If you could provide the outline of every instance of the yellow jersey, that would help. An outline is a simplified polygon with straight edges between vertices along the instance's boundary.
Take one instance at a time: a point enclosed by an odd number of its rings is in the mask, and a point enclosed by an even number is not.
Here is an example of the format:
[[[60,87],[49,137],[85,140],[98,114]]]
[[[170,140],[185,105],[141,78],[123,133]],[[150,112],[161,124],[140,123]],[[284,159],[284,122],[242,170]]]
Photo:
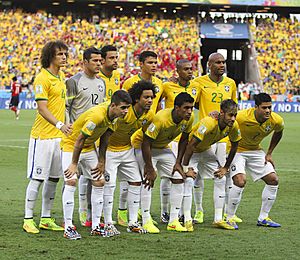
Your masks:
[[[114,133],[110,136],[108,149],[109,151],[118,152],[127,150],[132,147],[131,142],[131,137],[136,131],[142,127],[145,131],[152,121],[154,116],[154,112],[150,110],[146,113],[143,114],[139,117],[133,107],[132,105],[128,110],[128,112],[124,118],[119,118],[116,124],[116,129]]]
[[[157,110],[157,107],[161,98],[161,96],[163,92],[163,86],[162,81],[158,78],[154,76],[152,76],[151,81],[155,86],[155,93],[156,97],[153,99],[153,103],[151,107],[151,109],[155,114]],[[122,88],[127,91],[131,88],[133,84],[138,82],[141,80],[143,80],[139,74],[136,75],[126,80],[123,84]]]
[[[80,133],[80,132],[88,138],[85,141],[84,146],[81,152],[89,152],[95,149],[95,142],[105,133],[108,128],[112,129],[114,132],[117,119],[110,121],[108,117],[109,101],[104,103],[100,104],[89,109],[78,117],[78,119],[74,122],[72,134],[68,136],[63,136],[61,144],[62,150],[65,152],[73,152],[75,143]]]
[[[238,148],[238,152],[248,151],[254,150],[258,150],[262,149],[260,145],[261,141],[273,131],[278,132],[282,131],[284,128],[284,123],[283,118],[274,112],[272,112],[270,118],[261,124],[256,120],[255,115],[255,108],[251,108],[239,111],[236,120],[238,123],[241,131],[242,139],[239,143]]]
[[[36,101],[43,100],[47,101],[47,108],[57,120],[64,122],[65,120],[66,93],[66,88],[64,74],[61,72],[59,72],[59,76],[55,76],[46,69],[42,68],[41,72],[37,75],[33,83]],[[31,130],[31,137],[36,139],[38,138],[42,139],[61,138],[63,135],[63,133],[53,125],[43,118],[42,115],[37,112],[36,116],[35,121]]]
[[[235,121],[232,127],[230,127],[226,126],[223,130],[220,130],[218,122],[219,121],[215,119],[210,117],[205,117],[193,127],[190,137],[190,139],[193,137],[197,139],[197,140],[201,142],[196,146],[196,148],[194,152],[199,153],[200,153],[209,149],[211,145],[218,142],[222,139],[228,136],[230,141],[233,142],[237,142],[241,140],[241,135],[238,123]]]
[[[192,80],[193,81],[190,81],[186,87],[181,86],[178,82],[178,84],[171,82],[165,82],[163,85],[163,92],[161,98],[165,98],[165,107],[168,108],[173,108],[174,106],[174,102],[177,95],[182,92],[186,92],[191,95],[194,99],[196,102],[199,90],[198,89],[199,84],[196,82]]]
[[[194,119],[193,113],[189,121],[183,120],[178,124],[174,123],[172,116],[172,109],[165,109],[158,112],[154,117],[152,122],[147,129],[144,134],[145,134],[153,140],[152,144],[152,148],[162,149],[168,147],[169,143],[175,139],[179,135],[184,132],[189,133],[191,132]],[[133,145],[136,149],[140,147],[143,139],[143,131],[139,130],[133,137]]]
[[[105,99],[106,101],[110,101],[112,96],[114,92],[120,89],[120,72],[114,69],[111,77],[107,77],[102,71],[100,71],[99,76],[105,81],[106,89],[106,95]]]
[[[228,77],[223,76],[222,81],[218,83],[212,81],[209,75],[203,75],[193,80],[199,84],[199,94],[196,102],[199,103],[199,120],[200,120],[207,116],[210,112],[215,111],[220,111],[220,104],[223,100],[228,99],[232,99],[237,103],[237,90],[236,85],[234,80]]]

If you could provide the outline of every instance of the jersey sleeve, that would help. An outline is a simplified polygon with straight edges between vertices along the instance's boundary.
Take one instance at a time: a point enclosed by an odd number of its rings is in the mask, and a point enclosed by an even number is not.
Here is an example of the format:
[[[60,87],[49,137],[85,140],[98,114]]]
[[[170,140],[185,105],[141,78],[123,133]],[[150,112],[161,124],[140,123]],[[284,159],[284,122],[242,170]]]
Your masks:
[[[34,84],[35,99],[36,101],[43,100],[48,100],[49,84],[51,83],[41,77],[37,77],[35,80],[33,86]]]
[[[238,103],[237,96],[237,89],[236,84],[233,80],[232,85],[232,95],[231,99],[235,101],[237,103]]]
[[[126,79],[122,86],[122,89],[126,90],[127,92],[128,90],[131,86],[130,81],[128,78],[127,81]]]
[[[233,126],[229,134],[229,138],[231,142],[236,142],[240,141],[242,137],[241,138],[241,134],[238,123],[235,121]]]
[[[162,125],[158,117],[157,117],[155,118],[154,118],[153,122],[150,124],[145,133],[149,138],[150,136],[150,138],[155,140],[159,134],[161,129]]]
[[[141,126],[143,127],[142,128],[142,129],[144,133],[152,122],[155,114],[154,113],[152,110],[149,110],[145,119],[147,120],[145,124]]]
[[[198,92],[197,90],[198,93],[195,99],[195,104],[198,103],[199,105],[200,101],[200,100],[202,89],[199,83],[197,82],[199,81],[193,81],[197,83],[197,88]]]
[[[81,130],[82,134],[88,137],[92,135],[94,131],[98,124],[99,125],[104,120],[105,116],[97,110],[94,113],[90,114],[85,118],[85,122]]]
[[[208,130],[207,124],[206,124],[205,120],[202,120],[199,122],[199,126],[197,130],[193,133],[193,138],[194,136],[197,140],[201,142],[204,138]]]
[[[284,128],[284,122],[283,118],[278,115],[277,116],[275,121],[275,125],[274,130],[276,132],[281,132]]]

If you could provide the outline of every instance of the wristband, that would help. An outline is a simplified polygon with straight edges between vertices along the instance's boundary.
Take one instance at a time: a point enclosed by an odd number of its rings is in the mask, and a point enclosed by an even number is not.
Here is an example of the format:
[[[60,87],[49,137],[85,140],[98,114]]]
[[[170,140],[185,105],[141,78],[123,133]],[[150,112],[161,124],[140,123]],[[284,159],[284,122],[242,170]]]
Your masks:
[[[60,121],[58,121],[55,126],[56,128],[60,130],[64,125],[65,124]]]

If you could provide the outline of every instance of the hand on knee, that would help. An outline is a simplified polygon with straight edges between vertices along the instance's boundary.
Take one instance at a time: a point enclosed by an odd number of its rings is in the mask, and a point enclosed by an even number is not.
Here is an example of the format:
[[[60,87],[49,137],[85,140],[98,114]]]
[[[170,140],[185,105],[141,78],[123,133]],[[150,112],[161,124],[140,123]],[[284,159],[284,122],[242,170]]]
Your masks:
[[[77,179],[73,179],[69,180],[67,180],[66,179],[65,184],[71,186],[76,186],[77,184]]]
[[[244,188],[246,184],[246,179],[244,175],[242,174],[238,174],[240,175],[237,175],[233,177],[233,181],[234,185],[240,188]]]
[[[101,179],[96,181],[94,180],[92,181],[92,185],[96,187],[103,187],[105,183],[105,180],[103,179]]]

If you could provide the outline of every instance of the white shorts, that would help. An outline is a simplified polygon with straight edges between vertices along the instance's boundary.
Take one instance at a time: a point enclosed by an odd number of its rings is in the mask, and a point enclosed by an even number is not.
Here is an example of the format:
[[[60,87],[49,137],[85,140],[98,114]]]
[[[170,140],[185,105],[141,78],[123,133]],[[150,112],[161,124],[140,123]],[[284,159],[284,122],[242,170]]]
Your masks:
[[[254,181],[256,181],[273,172],[275,173],[275,170],[272,164],[269,161],[266,165],[265,162],[265,152],[262,150],[257,150],[253,151],[250,151],[238,153],[236,154],[230,167],[230,176],[232,177],[240,173],[245,174],[246,174],[246,170],[248,171]]]
[[[213,150],[216,155],[221,166],[224,166],[226,162],[226,144],[227,146],[226,142],[220,142],[216,143],[212,145],[211,146]]]
[[[217,171],[220,166],[216,155],[213,149],[214,148],[209,148],[209,149],[203,152],[199,153],[194,153],[191,158],[190,161],[189,166],[193,167],[194,169],[198,174],[197,173],[197,178],[204,179],[214,179],[214,172]]]
[[[172,151],[175,156],[176,157],[177,157],[178,151],[178,142],[174,141],[172,141],[169,146],[170,146]]]
[[[118,174],[119,181],[138,182],[141,182],[142,180],[138,165],[137,160],[134,153],[134,149],[132,147],[131,149],[124,151],[118,152],[106,151],[106,173],[109,177],[109,181],[107,181],[105,185],[110,185],[114,186],[116,183],[116,179]]]
[[[95,168],[98,162],[98,156],[96,152],[97,151],[89,151],[91,152],[81,153],[79,158],[78,165],[82,170],[83,176],[91,180],[95,180],[91,173],[91,169]],[[62,152],[62,167],[64,172],[67,168],[68,168],[72,161],[73,152]],[[76,174],[71,177],[73,178],[68,179],[64,177],[65,182],[67,180],[77,179],[78,178]],[[105,177],[101,176],[101,179]]]
[[[152,149],[152,163],[155,170],[156,171],[157,171],[161,178],[182,179],[183,179],[180,173],[176,172],[172,175],[173,168],[175,164],[176,160],[175,156],[171,149],[170,148],[167,148],[163,149]],[[144,162],[142,154],[142,152],[140,149],[136,149],[135,152],[136,156],[142,176],[144,176]]]
[[[47,139],[42,139],[44,140],[31,138],[30,137],[28,153],[27,170],[27,177],[31,179],[44,180],[48,179],[49,177],[54,178],[58,178],[62,177],[62,173],[61,156],[60,144],[61,138]]]

